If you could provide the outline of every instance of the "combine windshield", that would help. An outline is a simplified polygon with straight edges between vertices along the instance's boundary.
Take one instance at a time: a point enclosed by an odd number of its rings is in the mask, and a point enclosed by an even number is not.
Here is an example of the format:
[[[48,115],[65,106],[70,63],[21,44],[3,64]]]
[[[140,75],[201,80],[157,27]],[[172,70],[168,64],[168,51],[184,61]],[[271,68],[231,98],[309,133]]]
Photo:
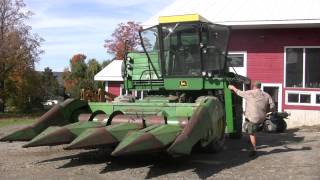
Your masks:
[[[163,53],[162,66],[164,75],[169,76],[197,76],[201,75],[201,67],[200,54],[198,24],[174,23],[176,24],[169,24],[161,26],[162,33]]]
[[[145,46],[147,52],[150,53],[157,53],[159,52],[158,39],[158,31],[157,26],[147,29],[142,31],[141,34],[144,46]]]
[[[150,28],[143,30],[145,31],[140,32],[140,36],[142,43],[142,47],[146,54],[146,58],[143,58],[147,61],[145,62],[141,62],[140,60],[140,63],[147,65],[147,66],[143,68],[147,68],[144,72],[143,70],[141,77],[147,76],[148,79],[158,79],[161,75],[160,64],[159,60],[160,60],[158,35],[158,26],[155,26]],[[141,64],[140,68],[142,68]],[[138,68],[136,68],[136,72],[137,70]]]
[[[213,74],[217,74],[224,70],[226,65],[226,61],[227,49],[228,42],[230,30],[228,27],[219,25],[212,24],[208,24],[202,28],[202,53],[203,67],[203,71],[212,73]]]
[[[179,23],[163,24],[144,30],[141,34],[144,45],[147,52],[151,57],[151,59],[161,59],[160,64],[162,75],[176,77],[198,77],[204,74],[217,75],[224,71],[226,67],[226,59],[228,39],[230,31],[228,27],[209,23],[189,22],[191,23]]]

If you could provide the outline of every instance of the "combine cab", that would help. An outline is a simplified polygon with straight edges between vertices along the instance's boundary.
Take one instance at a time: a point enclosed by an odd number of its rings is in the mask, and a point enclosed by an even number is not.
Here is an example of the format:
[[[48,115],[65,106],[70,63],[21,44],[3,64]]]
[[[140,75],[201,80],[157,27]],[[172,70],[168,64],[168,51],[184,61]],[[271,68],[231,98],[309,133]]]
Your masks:
[[[209,23],[198,15],[186,15],[181,16],[159,17],[159,25],[141,31],[140,35],[143,52],[128,52],[123,63],[122,69],[125,88],[129,91],[137,90],[144,92],[144,98],[139,100],[129,96],[115,98],[113,102],[88,102],[81,100],[70,99],[65,102],[54,107],[40,118],[35,124],[13,133],[1,139],[3,141],[31,140],[23,147],[48,146],[66,144],[65,149],[95,148],[106,147],[114,148],[112,155],[117,156],[141,153],[165,151],[173,156],[189,155],[194,147],[199,147],[207,151],[218,151],[222,147],[226,133],[233,137],[239,137],[241,133],[241,102],[238,98],[233,96],[227,87],[230,82],[240,85],[244,82],[228,71],[227,64],[227,50],[230,27]]]

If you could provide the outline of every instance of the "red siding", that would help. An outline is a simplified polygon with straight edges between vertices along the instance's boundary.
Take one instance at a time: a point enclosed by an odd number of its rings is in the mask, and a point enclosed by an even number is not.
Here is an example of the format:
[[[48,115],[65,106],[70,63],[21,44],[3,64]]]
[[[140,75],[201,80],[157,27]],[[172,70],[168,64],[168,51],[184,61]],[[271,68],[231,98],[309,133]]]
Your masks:
[[[271,29],[249,30],[233,30],[231,34],[230,44],[229,49],[231,51],[247,51],[247,75],[250,79],[255,80],[259,80],[265,83],[284,83],[284,50],[285,46],[320,46],[320,28],[305,28],[303,29]],[[308,109],[320,109],[320,107],[314,107],[296,106],[291,108]],[[289,108],[292,106],[285,106],[284,101],[285,103],[285,88],[283,91],[283,108]]]
[[[121,95],[120,94],[120,86],[122,82],[113,82],[109,81],[108,84],[108,92],[113,94],[117,96]]]
[[[283,109],[287,109],[302,110],[320,110],[320,107],[318,106],[309,106],[295,105],[285,105],[285,108]]]

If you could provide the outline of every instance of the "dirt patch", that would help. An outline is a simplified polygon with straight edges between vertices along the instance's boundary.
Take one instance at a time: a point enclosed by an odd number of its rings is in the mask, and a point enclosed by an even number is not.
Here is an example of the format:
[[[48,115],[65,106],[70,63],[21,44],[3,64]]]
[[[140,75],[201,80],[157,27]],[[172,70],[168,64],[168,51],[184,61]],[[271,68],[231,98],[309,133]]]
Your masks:
[[[248,155],[249,144],[246,136],[240,140],[235,140],[227,139],[225,148],[222,152],[214,154],[206,154],[194,153],[190,156],[182,158],[174,159],[162,154],[157,154],[116,158],[108,155],[111,150],[96,150],[66,151],[61,148],[64,146],[28,148],[28,149],[22,148],[23,142],[6,143],[0,142],[0,179],[47,179],[51,180],[62,179],[148,179],[156,178],[159,179],[313,179],[317,180],[320,179],[320,126],[304,127],[300,129],[293,129],[281,134],[268,134],[262,133],[258,134],[258,142],[259,152],[257,158],[249,158]],[[21,127],[22,126],[10,126],[8,127],[0,128],[0,137]]]

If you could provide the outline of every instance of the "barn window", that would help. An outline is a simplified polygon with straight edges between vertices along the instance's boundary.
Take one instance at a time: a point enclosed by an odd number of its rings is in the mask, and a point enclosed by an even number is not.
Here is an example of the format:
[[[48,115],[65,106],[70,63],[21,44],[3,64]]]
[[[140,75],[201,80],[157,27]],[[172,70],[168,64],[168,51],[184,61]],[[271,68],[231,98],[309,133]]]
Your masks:
[[[315,88],[320,88],[320,73],[319,69],[320,65],[320,48],[297,48],[293,47],[295,48],[286,48],[286,73],[286,87]]]

